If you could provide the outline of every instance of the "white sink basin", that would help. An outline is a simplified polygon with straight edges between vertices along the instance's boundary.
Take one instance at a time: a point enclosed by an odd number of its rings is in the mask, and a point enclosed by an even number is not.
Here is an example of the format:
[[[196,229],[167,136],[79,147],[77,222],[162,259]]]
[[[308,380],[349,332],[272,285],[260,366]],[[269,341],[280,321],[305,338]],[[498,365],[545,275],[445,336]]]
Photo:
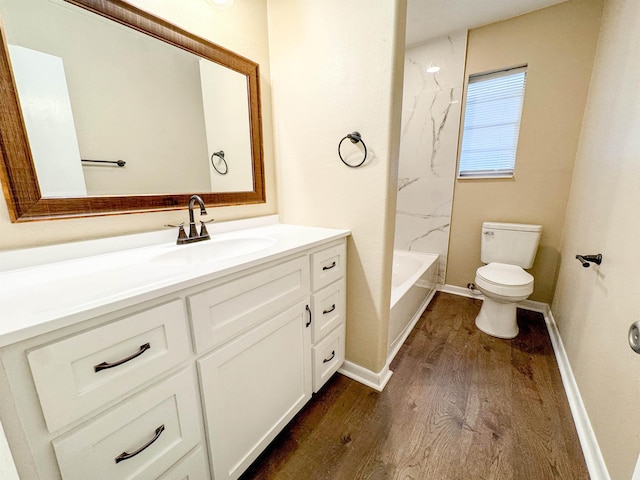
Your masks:
[[[169,265],[185,265],[206,263],[239,256],[258,251],[269,247],[276,243],[276,239],[269,237],[242,237],[238,238],[213,239],[185,245],[180,245],[172,246],[170,250],[151,258],[151,262]]]

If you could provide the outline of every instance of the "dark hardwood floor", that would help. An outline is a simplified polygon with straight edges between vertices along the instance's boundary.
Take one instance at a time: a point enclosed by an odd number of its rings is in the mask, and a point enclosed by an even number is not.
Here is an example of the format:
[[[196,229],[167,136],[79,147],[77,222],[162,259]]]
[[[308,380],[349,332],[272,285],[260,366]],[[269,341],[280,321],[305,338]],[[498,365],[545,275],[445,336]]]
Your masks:
[[[481,479],[585,479],[589,478],[542,314],[518,310],[519,336],[512,340],[497,339],[480,332],[473,323],[481,301],[438,292],[391,365],[393,375],[382,394],[337,373],[245,473],[241,479],[380,479],[432,479],[436,480]]]

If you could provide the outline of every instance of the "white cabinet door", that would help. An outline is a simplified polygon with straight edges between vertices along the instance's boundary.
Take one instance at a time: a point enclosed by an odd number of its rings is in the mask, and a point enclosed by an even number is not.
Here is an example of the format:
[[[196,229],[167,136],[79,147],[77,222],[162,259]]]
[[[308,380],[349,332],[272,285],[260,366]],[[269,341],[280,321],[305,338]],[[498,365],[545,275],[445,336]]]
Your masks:
[[[302,302],[277,315],[198,361],[210,450],[216,480],[236,478],[242,473],[277,434],[294,416],[310,398],[312,389],[310,346],[310,328],[308,324],[307,302]]]

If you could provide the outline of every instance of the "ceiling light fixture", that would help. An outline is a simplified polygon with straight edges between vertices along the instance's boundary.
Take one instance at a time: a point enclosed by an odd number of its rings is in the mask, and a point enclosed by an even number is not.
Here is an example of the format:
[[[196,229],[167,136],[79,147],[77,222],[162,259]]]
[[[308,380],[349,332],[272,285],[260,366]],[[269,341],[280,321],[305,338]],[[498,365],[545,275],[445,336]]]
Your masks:
[[[206,0],[207,2],[217,9],[227,9],[232,7],[234,3],[234,0]]]
[[[432,64],[428,64],[426,67],[425,71],[428,73],[432,73],[433,74],[438,72],[441,68],[440,66]]]

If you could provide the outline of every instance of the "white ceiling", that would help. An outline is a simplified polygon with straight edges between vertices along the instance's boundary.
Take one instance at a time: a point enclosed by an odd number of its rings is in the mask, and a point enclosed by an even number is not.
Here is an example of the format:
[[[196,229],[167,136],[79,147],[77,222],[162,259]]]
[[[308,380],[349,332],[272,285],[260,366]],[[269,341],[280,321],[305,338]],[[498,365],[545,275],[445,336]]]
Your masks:
[[[513,17],[565,1],[566,0],[408,0],[406,42],[407,46],[415,45],[447,34],[455,31],[466,30]]]

